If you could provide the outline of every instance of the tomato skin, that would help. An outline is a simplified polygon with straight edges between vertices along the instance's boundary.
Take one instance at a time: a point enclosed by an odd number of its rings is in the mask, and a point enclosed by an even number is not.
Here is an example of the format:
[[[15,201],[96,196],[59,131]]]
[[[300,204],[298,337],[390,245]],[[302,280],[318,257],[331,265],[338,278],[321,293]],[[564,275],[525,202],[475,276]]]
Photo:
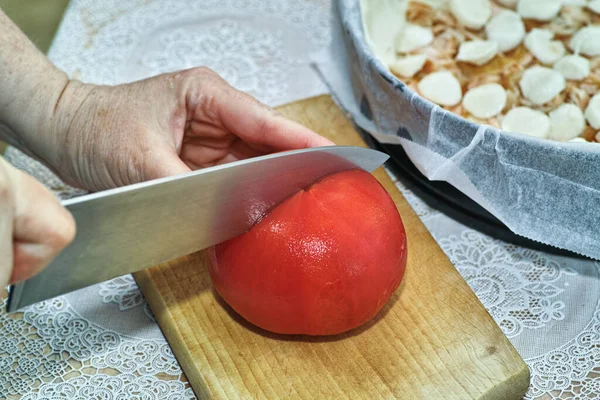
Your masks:
[[[249,231],[209,250],[209,271],[217,292],[236,312],[250,322],[268,331],[284,334],[332,335],[353,329],[369,321],[380,311],[401,282],[406,267],[407,247],[405,231],[399,214],[391,197],[372,175],[362,170],[349,170],[327,176],[307,189],[297,193],[277,206]]]

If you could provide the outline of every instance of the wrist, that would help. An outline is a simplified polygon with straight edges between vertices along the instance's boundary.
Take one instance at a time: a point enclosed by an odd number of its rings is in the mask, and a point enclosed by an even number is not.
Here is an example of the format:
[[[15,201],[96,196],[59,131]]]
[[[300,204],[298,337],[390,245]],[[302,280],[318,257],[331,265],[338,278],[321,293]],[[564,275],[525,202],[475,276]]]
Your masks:
[[[14,127],[21,149],[33,157],[41,161],[51,168],[60,175],[61,164],[65,157],[68,157],[67,138],[69,129],[75,116],[81,109],[92,89],[93,85],[86,84],[76,80],[71,80],[60,70],[60,73],[44,84],[36,97],[23,107],[24,111]]]
[[[67,148],[69,131],[75,117],[82,109],[95,85],[88,84],[75,80],[71,80],[67,78],[48,92],[45,104],[38,109],[39,113],[35,122],[35,137],[28,145],[37,158],[56,170],[60,168],[61,160],[69,154]]]
[[[67,75],[49,62],[38,74],[28,74],[28,80],[15,87],[5,106],[0,106],[0,138],[29,155],[41,161],[53,169],[57,170],[59,160],[64,149],[66,133],[74,116],[81,106],[93,86],[74,80],[69,79]]]
[[[2,93],[7,102],[0,108],[0,119],[3,125],[3,138],[10,144],[37,157],[39,148],[48,142],[46,135],[47,120],[52,116],[54,105],[61,94],[63,89],[69,80],[66,74],[49,64],[38,75],[29,74],[19,84],[13,83],[10,92]]]
[[[69,80],[66,74],[55,66],[38,50],[6,15],[0,9],[0,138],[38,158],[43,158],[53,140],[50,127],[57,106],[61,101],[65,90],[69,85]]]

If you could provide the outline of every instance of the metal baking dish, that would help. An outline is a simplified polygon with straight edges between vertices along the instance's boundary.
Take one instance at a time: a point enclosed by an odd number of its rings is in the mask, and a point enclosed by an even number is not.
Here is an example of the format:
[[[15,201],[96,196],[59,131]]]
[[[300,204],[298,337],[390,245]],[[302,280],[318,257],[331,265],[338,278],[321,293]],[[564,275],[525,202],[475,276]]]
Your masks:
[[[570,251],[600,260],[600,145],[585,143],[561,143],[503,131],[493,127],[478,124],[446,111],[415,93],[389,71],[386,65],[375,54],[365,34],[365,20],[376,21],[378,17],[362,15],[360,0],[337,0],[334,9],[334,48],[337,70],[318,67],[340,105],[351,113],[356,124],[374,137],[380,145],[400,145],[406,156],[421,174],[429,180],[447,183],[459,191],[516,235],[532,241]],[[402,0],[362,0],[383,4],[394,4]],[[382,18],[390,18],[391,12],[384,12]]]

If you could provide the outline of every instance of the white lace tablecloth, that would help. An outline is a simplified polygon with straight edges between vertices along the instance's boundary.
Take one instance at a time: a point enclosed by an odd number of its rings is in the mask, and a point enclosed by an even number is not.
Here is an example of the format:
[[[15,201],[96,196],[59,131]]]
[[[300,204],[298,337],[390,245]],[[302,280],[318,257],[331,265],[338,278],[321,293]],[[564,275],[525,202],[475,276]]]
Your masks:
[[[108,1],[72,0],[49,54],[51,60],[72,76],[89,82],[111,84],[130,81],[167,71],[204,64],[223,75],[229,82],[272,106],[327,92],[326,88],[310,66],[310,57],[329,43],[329,21],[330,5],[328,0],[112,0]],[[15,316],[0,314],[0,398],[45,399],[192,399],[194,395],[182,373],[149,308],[131,276],[125,276],[31,307]],[[554,399],[600,399],[600,263],[551,255],[522,248],[499,241],[465,227],[429,207],[398,182],[399,187],[454,264],[529,365],[532,379],[527,398]],[[45,168],[10,147],[6,156],[9,161],[35,176],[64,198],[79,194],[64,185]]]

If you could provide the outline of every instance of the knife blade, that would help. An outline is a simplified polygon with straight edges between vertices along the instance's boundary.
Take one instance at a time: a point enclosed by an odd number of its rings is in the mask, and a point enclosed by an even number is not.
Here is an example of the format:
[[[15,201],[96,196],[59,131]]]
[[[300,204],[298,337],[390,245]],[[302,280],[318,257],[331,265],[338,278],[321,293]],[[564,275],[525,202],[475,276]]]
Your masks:
[[[389,158],[386,154],[370,149],[346,146],[332,146],[282,152],[203,169],[180,175],[149,181],[66,200],[62,203],[74,216],[77,228],[76,238],[47,267],[34,277],[10,286],[7,307],[8,312],[120,276],[147,268],[209,247],[234,237],[248,230],[271,208],[298,191],[307,187],[326,175],[358,167],[370,172],[383,164]]]

